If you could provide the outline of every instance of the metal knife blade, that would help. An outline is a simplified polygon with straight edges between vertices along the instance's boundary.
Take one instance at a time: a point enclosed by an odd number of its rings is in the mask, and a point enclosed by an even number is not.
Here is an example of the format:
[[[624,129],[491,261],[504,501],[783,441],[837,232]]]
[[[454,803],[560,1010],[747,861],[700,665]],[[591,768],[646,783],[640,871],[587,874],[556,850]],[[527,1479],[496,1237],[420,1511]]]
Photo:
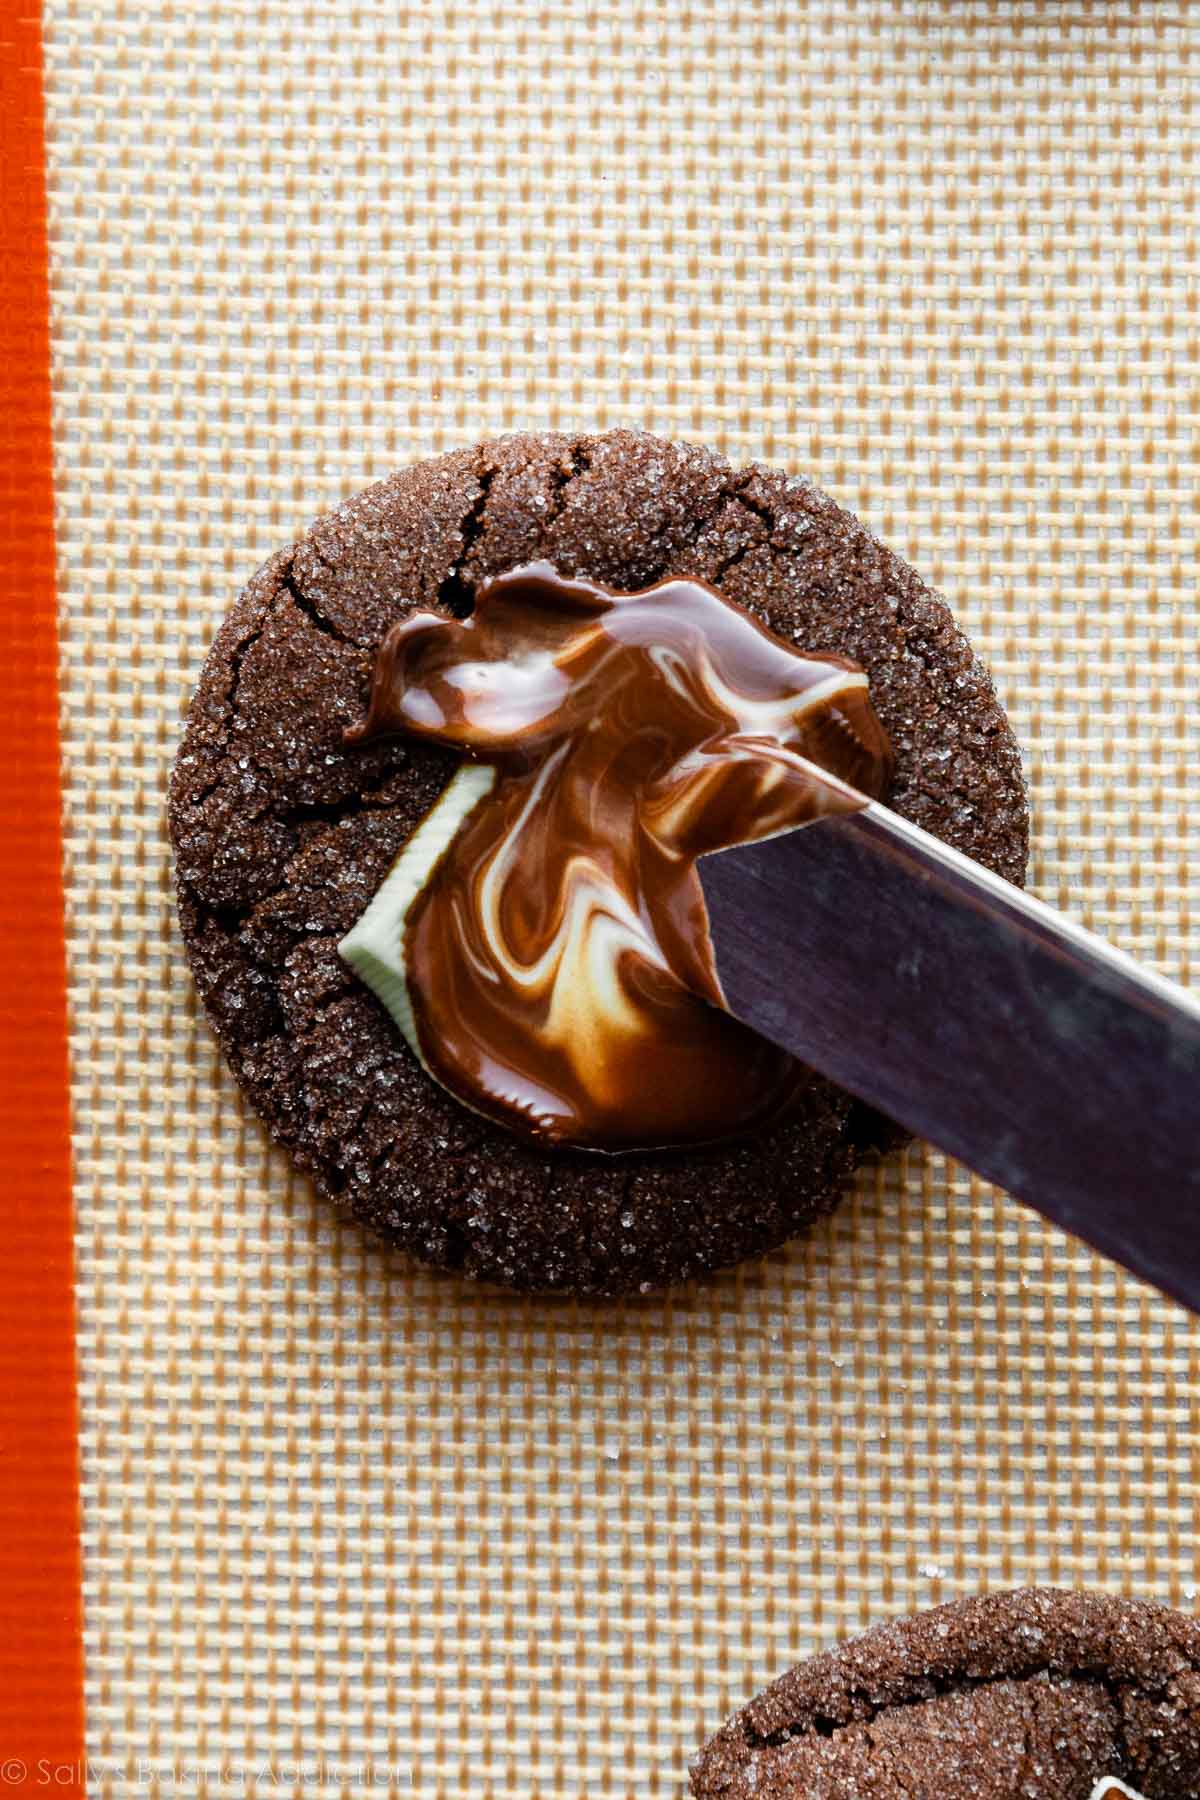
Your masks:
[[[813,776],[862,804],[775,837],[704,856],[699,865],[718,977],[730,1011],[811,1066],[1198,1313],[1200,1309],[1200,1001],[876,802],[867,802],[814,768]]]

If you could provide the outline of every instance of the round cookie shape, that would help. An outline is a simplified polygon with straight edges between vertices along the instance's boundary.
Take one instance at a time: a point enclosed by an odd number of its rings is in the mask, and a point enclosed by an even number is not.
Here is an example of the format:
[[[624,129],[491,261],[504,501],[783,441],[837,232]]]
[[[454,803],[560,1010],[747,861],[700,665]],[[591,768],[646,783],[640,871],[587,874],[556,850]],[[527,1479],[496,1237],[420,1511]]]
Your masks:
[[[691,1769],[691,1794],[701,1800],[954,1800],[1088,1800],[1107,1777],[1152,1800],[1193,1800],[1200,1791],[1200,1622],[1163,1606],[1096,1594],[1031,1588],[960,1601],[879,1627],[791,1669],[730,1720],[702,1751]]]
[[[453,776],[457,758],[436,746],[394,738],[347,746],[343,733],[363,718],[375,657],[388,629],[417,609],[465,617],[480,583],[527,562],[550,561],[561,573],[631,592],[674,574],[708,581],[800,650],[833,652],[861,663],[897,758],[890,805],[1012,881],[1024,876],[1028,820],[1018,750],[989,678],[941,600],[851,516],[804,480],[631,431],[596,436],[516,435],[412,466],[344,503],[262,567],[227,616],[205,664],[172,775],[169,811],[182,931],[200,993],[239,1083],[274,1135],[321,1189],[387,1240],[427,1262],[520,1289],[602,1295],[655,1287],[771,1249],[830,1208],[856,1162],[895,1134],[869,1110],[815,1075],[786,1125],[757,1137],[684,1153],[642,1152],[612,1158],[536,1150],[457,1104],[424,1073],[380,1004],[338,957],[337,944],[366,909],[398,853]]]

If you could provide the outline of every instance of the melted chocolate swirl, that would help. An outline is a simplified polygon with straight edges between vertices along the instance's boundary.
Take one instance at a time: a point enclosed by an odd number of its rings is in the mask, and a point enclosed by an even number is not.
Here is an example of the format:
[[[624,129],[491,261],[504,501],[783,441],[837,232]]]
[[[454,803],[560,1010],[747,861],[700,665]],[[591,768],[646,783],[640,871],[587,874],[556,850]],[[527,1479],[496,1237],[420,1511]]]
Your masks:
[[[639,593],[620,594],[533,563],[485,585],[467,621],[420,613],[394,627],[378,653],[367,719],[347,736],[357,740],[398,732],[452,746],[496,772],[408,909],[403,930],[406,977],[420,1055],[433,1075],[468,1106],[541,1143],[604,1151],[693,1146],[748,1131],[781,1117],[807,1077],[802,1067],[722,1011],[695,860],[706,852],[767,835],[856,802],[816,775],[813,762],[867,796],[882,794],[892,758],[860,669],[842,657],[799,653],[699,580],[669,579]]]

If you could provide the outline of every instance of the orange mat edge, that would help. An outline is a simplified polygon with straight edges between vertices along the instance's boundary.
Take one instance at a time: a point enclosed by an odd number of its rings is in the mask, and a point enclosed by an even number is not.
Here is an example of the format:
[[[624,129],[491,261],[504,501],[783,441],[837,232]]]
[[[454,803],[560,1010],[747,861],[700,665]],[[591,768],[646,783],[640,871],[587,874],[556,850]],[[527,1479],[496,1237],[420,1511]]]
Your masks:
[[[0,1786],[8,1793],[85,1786],[70,1124],[63,902],[53,475],[41,27],[35,0],[0,0],[0,149],[6,173],[6,205],[0,209],[0,811],[5,846],[0,946],[6,965],[0,1016],[0,1123],[6,1148],[5,1255],[0,1261],[0,1588],[4,1626],[0,1640]]]

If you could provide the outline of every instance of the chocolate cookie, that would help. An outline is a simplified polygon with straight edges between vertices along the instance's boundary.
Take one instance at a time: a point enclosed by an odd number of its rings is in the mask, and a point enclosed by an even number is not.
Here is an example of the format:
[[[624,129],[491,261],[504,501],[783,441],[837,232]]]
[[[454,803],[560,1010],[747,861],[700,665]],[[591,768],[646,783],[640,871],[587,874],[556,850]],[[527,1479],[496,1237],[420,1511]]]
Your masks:
[[[1158,1605],[1078,1592],[1028,1589],[963,1601],[883,1626],[791,1669],[732,1719],[703,1750],[692,1768],[691,1792],[704,1800],[969,1800],[1088,1800],[1104,1778],[1114,1778],[1151,1800],[1194,1800],[1200,1793],[1200,1622]]]
[[[892,806],[1012,880],[1024,874],[1028,823],[1017,747],[988,677],[940,599],[849,515],[802,479],[754,467],[738,470],[704,450],[625,431],[593,437],[514,436],[413,466],[348,501],[262,567],[230,612],[206,661],[173,773],[170,802],[181,924],[199,989],[235,1073],[254,1106],[318,1187],[390,1241],[428,1262],[521,1288],[603,1295],[658,1285],[771,1248],[833,1205],[847,1173],[888,1131],[867,1109],[814,1076],[785,1124],[755,1137],[683,1153],[639,1152],[611,1158],[539,1150],[457,1104],[420,1068],[382,1007],[339,958],[336,945],[369,905],[399,851],[449,781],[457,759],[439,746],[392,737],[347,746],[342,734],[363,717],[378,647],[391,626],[417,608],[466,617],[479,583],[534,559],[622,591],[642,588],[668,575],[701,577],[801,649],[846,655],[862,665],[895,753]]]

